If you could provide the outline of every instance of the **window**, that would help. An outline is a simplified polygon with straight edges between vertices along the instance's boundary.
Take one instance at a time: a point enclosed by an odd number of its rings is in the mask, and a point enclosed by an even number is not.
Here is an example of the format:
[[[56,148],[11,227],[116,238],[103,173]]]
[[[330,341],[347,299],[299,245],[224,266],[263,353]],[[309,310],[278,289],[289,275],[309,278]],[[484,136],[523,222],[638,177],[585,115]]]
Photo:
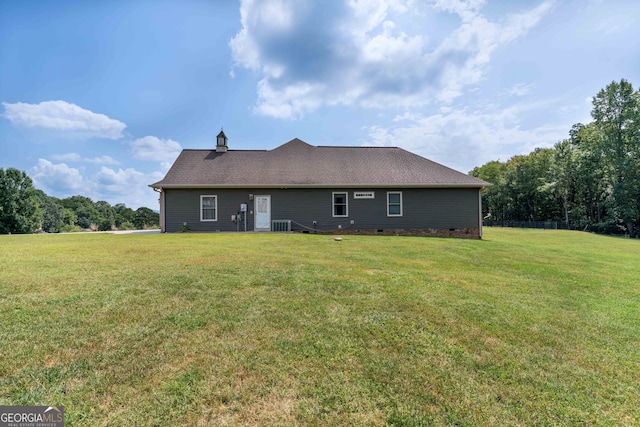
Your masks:
[[[336,192],[332,193],[333,199],[333,217],[348,217],[348,198],[347,193],[339,193]]]
[[[374,199],[375,197],[375,193],[373,192],[354,192],[353,196],[355,200],[356,199]]]
[[[217,221],[217,196],[213,195],[201,195],[200,198],[201,213],[200,218],[201,221]]]
[[[387,216],[402,216],[402,192],[387,192]]]

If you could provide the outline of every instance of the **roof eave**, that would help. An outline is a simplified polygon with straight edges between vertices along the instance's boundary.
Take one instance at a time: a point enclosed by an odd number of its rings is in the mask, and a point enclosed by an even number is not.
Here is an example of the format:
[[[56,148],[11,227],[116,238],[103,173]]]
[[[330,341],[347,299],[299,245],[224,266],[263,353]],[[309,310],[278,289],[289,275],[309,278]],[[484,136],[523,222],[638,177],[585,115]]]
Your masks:
[[[492,185],[490,184],[465,184],[447,183],[425,184],[420,183],[398,184],[383,184],[379,183],[357,184],[294,184],[288,183],[266,184],[262,183],[248,184],[161,184],[161,182],[149,185],[149,187],[160,189],[166,188],[169,189],[189,189],[212,188],[226,188],[230,189],[253,188],[477,188],[482,189]]]

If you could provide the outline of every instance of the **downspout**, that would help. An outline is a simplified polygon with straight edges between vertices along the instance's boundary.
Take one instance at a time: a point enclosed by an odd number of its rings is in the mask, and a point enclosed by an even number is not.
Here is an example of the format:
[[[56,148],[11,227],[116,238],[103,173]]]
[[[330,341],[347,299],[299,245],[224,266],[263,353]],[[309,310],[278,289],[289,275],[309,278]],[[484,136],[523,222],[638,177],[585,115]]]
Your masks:
[[[483,236],[483,224],[482,203],[482,192],[484,188],[485,187],[481,187],[478,191],[479,213],[478,211],[479,231],[479,236],[481,240]]]
[[[163,187],[158,188],[154,187],[153,190],[159,193],[160,220],[160,230],[162,233],[166,232],[165,223],[165,193],[162,188]]]

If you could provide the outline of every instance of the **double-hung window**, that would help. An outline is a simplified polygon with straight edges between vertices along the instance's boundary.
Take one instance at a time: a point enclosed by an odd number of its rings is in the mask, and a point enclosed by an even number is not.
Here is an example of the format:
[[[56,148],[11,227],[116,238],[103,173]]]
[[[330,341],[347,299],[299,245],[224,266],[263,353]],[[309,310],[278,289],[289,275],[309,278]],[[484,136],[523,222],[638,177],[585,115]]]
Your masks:
[[[348,192],[332,192],[333,204],[332,202],[333,217],[348,217]]]
[[[387,216],[402,216],[403,209],[402,208],[402,192],[387,192]]]
[[[201,195],[200,198],[200,220],[204,222],[205,221],[217,221],[217,196],[213,195]]]

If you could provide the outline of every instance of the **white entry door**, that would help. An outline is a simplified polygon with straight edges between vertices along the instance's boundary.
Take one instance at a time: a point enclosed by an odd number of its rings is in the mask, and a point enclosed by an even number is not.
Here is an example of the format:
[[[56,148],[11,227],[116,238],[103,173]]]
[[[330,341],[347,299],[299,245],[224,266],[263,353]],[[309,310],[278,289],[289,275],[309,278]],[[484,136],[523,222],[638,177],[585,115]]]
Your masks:
[[[255,210],[255,231],[271,231],[271,210],[270,195],[266,195],[262,196],[254,196]]]

